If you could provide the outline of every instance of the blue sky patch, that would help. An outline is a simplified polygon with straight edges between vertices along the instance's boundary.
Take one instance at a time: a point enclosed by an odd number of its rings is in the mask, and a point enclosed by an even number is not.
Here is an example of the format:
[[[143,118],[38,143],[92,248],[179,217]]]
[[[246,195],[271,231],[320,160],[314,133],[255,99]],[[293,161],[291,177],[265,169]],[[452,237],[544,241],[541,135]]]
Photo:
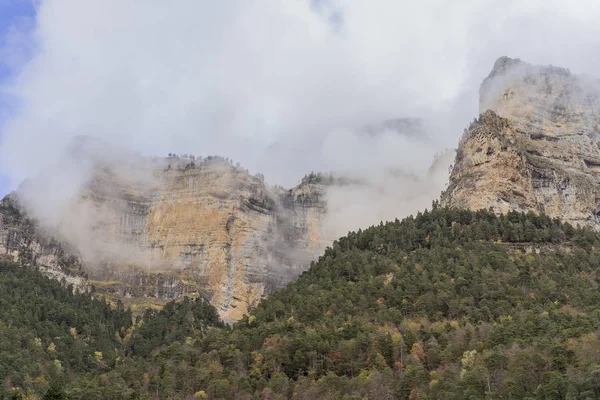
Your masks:
[[[29,55],[28,48],[26,40],[32,31],[34,26],[35,10],[34,0],[0,0],[0,141],[2,133],[2,127],[7,118],[15,111],[17,106],[16,101],[11,95],[6,92],[5,87],[18,72],[20,67]],[[11,185],[15,182],[10,182],[7,176],[8,174],[0,169],[0,198],[7,194]]]

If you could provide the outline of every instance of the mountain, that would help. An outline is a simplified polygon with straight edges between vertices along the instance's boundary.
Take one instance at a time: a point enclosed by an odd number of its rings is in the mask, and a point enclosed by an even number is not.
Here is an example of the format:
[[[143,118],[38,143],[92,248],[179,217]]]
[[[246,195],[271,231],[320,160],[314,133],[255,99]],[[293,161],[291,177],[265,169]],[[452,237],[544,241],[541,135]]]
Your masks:
[[[226,320],[237,320],[266,293],[281,287],[304,271],[332,240],[321,237],[321,219],[326,210],[323,198],[324,183],[308,178],[291,190],[269,188],[260,176],[252,176],[245,170],[220,157],[195,158],[174,156],[164,159],[137,158],[132,155],[123,156],[100,149],[97,143],[80,138],[69,150],[75,157],[76,168],[89,168],[90,173],[71,201],[61,200],[66,206],[62,212],[50,207],[51,217],[59,221],[44,231],[44,221],[48,199],[43,194],[43,187],[34,180],[3,201],[0,210],[0,252],[27,264],[26,252],[31,259],[29,263],[44,266],[53,273],[74,280],[78,274],[70,273],[74,264],[88,276],[87,286],[81,281],[79,286],[139,306],[160,305],[186,294],[196,294],[210,299]],[[61,255],[68,253],[73,262],[64,262]],[[61,171],[70,171],[74,167],[61,166]],[[107,160],[104,154],[111,154],[114,158]]]
[[[361,171],[349,174],[308,173],[291,190],[266,184],[261,174],[252,175],[237,163],[219,156],[170,155],[166,158],[146,157],[92,138],[80,136],[76,138],[54,166],[21,185],[18,190],[0,202],[0,258],[38,267],[48,275],[72,284],[80,291],[92,291],[115,302],[119,300],[138,313],[149,307],[160,307],[170,301],[192,295],[208,299],[227,323],[238,320],[264,296],[298,277],[340,235],[376,220],[384,220],[416,211],[437,196],[447,175],[447,167],[440,168],[440,159],[449,164],[448,153],[437,160],[427,173],[407,172],[400,168]]]
[[[456,158],[448,186],[441,199],[443,205],[475,209],[483,208],[505,213],[511,210],[531,210],[544,213],[570,223],[600,229],[600,92],[598,82],[583,76],[573,75],[566,69],[549,66],[534,66],[518,60],[503,57],[497,60],[489,76],[484,80],[480,90],[480,115],[466,130],[459,143]]]
[[[13,396],[58,393],[73,399],[175,398],[180,399],[414,399],[451,400],[474,399],[594,399],[600,397],[600,291],[599,234],[588,229],[578,229],[544,215],[512,212],[500,217],[490,212],[440,208],[352,233],[336,241],[297,281],[263,299],[253,311],[232,327],[223,327],[213,307],[200,300],[168,303],[161,311],[148,310],[132,322],[121,306],[111,309],[101,302],[74,293],[29,268],[5,266],[0,284],[0,368],[4,368],[3,390]]]
[[[351,232],[333,242],[329,223],[366,215],[372,207],[388,203],[398,215],[402,196],[422,205],[421,187],[436,181],[454,155],[451,150],[437,156],[426,181],[405,171],[388,170],[378,178],[309,174],[292,190],[267,186],[261,178],[220,157],[176,156],[150,159],[79,138],[56,168],[27,183],[0,203],[0,269],[0,392],[6,397],[72,399],[134,398],[265,399],[600,399],[600,236],[596,220],[598,112],[595,82],[560,68],[535,66],[502,57],[481,85],[480,116],[469,125],[459,143],[447,188],[429,212]],[[357,204],[363,187],[369,187],[368,201],[340,212],[340,204]],[[391,192],[391,203],[385,194],[397,181],[411,184]],[[61,279],[61,284],[41,274]]]

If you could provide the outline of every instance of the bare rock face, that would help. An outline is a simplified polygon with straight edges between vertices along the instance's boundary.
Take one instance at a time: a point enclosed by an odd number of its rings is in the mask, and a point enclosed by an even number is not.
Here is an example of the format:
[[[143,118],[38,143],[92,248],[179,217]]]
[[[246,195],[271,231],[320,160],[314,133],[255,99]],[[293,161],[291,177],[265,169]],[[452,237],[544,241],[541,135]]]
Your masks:
[[[26,216],[12,196],[8,196],[0,201],[0,260],[17,261],[26,267],[36,267],[43,273],[52,278],[61,281],[79,291],[84,292],[90,290],[77,252],[69,245],[56,239],[53,235],[40,231],[38,226]]]
[[[260,175],[255,176],[219,157],[200,160],[171,157],[166,159],[138,160],[130,165],[98,164],[93,166],[91,177],[77,198],[57,220],[52,231],[42,231],[43,223],[37,225],[25,218],[11,219],[6,209],[0,215],[0,251],[5,257],[25,263],[28,250],[34,264],[40,266],[51,276],[63,273],[66,265],[83,265],[91,289],[110,298],[123,300],[127,306],[143,308],[162,304],[185,295],[198,295],[209,299],[227,322],[239,319],[264,295],[281,287],[301,274],[332,240],[321,236],[321,220],[326,211],[323,184],[309,178],[291,190],[269,188]],[[40,210],[39,204],[44,202],[43,196],[33,190],[34,196],[23,197],[22,203],[30,210]],[[59,237],[72,246],[71,264],[61,261],[61,247],[56,242]],[[93,159],[82,141],[76,148],[83,160]],[[23,232],[31,232],[28,238]]]
[[[491,209],[497,212],[506,212],[510,210],[542,212],[570,223],[600,229],[600,99],[597,82],[571,74],[568,70],[554,67],[533,66],[517,60],[503,57],[497,60],[490,74],[484,81],[480,90],[480,117],[469,126],[460,141],[448,188],[442,195],[442,205],[475,209]]]
[[[155,172],[154,187],[138,187],[130,182],[121,182],[117,185],[115,179],[97,179],[90,189],[90,196],[99,207],[105,207],[109,216],[104,227],[107,237],[116,244],[129,243],[133,253],[127,258],[135,263],[129,270],[123,269],[120,255],[116,253],[116,262],[90,268],[90,276],[97,284],[126,298],[174,299],[186,294],[195,293],[206,296],[226,320],[238,320],[264,295],[281,287],[304,271],[331,241],[320,237],[321,218],[325,212],[321,185],[306,182],[290,190],[273,190],[267,187],[262,180],[222,160],[214,160],[196,163],[172,159],[165,169]]]

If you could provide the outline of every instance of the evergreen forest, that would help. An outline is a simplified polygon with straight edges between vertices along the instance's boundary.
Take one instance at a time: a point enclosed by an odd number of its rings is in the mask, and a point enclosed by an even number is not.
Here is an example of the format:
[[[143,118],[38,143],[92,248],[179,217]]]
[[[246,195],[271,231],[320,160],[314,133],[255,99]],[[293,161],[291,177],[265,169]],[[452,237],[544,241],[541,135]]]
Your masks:
[[[499,216],[487,211],[471,211],[441,208],[434,204],[433,210],[358,231],[337,240],[299,279],[262,300],[244,319],[230,327],[221,322],[215,309],[205,300],[188,298],[134,317],[121,303],[111,304],[50,279],[32,268],[0,263],[0,395],[7,399],[309,399],[409,399],[413,400],[514,399],[600,399],[600,236],[591,230],[577,228],[540,214],[512,212]]]

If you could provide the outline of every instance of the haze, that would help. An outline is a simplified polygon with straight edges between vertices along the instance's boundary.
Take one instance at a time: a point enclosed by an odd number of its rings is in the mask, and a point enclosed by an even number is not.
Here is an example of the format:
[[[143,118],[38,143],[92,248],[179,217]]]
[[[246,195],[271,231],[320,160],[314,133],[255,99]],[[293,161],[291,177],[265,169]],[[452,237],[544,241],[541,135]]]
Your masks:
[[[308,171],[332,171],[374,176],[375,192],[351,193],[358,203],[351,208],[353,214],[362,214],[374,204],[384,203],[387,211],[364,215],[360,224],[398,216],[428,206],[443,187],[438,177],[434,189],[414,189],[413,179],[389,182],[382,171],[397,170],[423,178],[436,152],[455,147],[462,130],[478,112],[478,87],[498,56],[507,55],[533,63],[562,65],[577,73],[593,74],[599,69],[600,11],[592,1],[442,1],[400,2],[396,1],[327,0],[269,1],[93,1],[58,0],[36,2],[33,18],[10,20],[2,42],[2,61],[11,73],[3,75],[2,99],[10,99],[3,113],[0,141],[0,175],[4,175],[4,193],[30,178],[62,165],[61,194],[49,183],[43,186],[44,210],[63,201],[63,193],[73,195],[83,180],[81,171],[72,174],[61,162],[65,149],[77,135],[91,136],[148,155],[165,155],[170,152],[228,156],[253,173],[262,172],[268,183],[292,187]],[[383,129],[381,134],[365,135],[363,127],[400,117],[423,118],[426,132],[395,132]],[[408,209],[394,202],[399,197],[410,197]],[[348,192],[331,196],[347,203]],[[382,201],[377,193],[388,193]]]

